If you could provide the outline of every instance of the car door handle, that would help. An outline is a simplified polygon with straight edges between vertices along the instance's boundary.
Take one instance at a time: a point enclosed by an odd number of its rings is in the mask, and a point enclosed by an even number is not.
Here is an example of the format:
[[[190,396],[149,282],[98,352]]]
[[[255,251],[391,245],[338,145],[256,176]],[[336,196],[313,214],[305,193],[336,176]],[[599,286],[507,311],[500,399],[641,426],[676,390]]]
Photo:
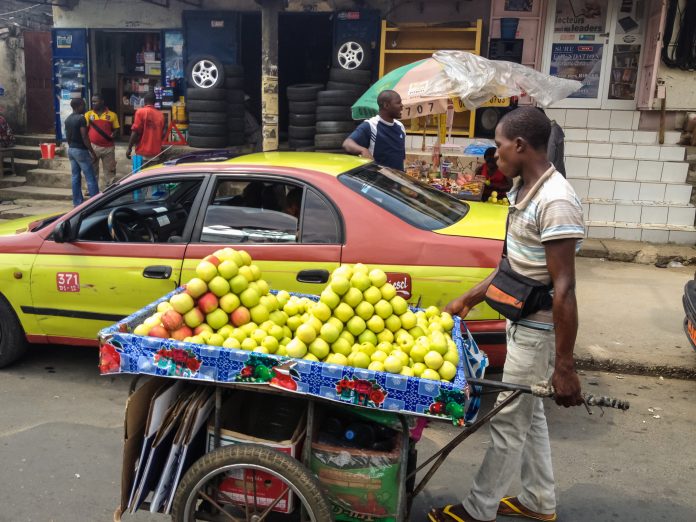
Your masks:
[[[296,279],[298,282],[307,283],[313,283],[317,284],[326,283],[329,278],[329,271],[324,269],[317,270],[303,270],[298,273]]]
[[[145,268],[143,272],[143,277],[147,278],[158,279],[169,279],[172,273],[172,269],[170,266],[160,265],[153,265]]]

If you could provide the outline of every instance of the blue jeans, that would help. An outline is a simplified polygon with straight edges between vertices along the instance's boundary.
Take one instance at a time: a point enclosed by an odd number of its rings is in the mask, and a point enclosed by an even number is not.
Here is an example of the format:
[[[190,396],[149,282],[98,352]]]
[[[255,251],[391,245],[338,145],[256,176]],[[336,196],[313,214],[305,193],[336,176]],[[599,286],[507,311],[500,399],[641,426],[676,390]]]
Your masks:
[[[68,156],[71,166],[71,178],[73,205],[76,206],[80,205],[84,200],[81,189],[81,172],[84,173],[90,197],[96,196],[99,192],[98,184],[94,172],[92,159],[88,151],[84,149],[69,147]]]

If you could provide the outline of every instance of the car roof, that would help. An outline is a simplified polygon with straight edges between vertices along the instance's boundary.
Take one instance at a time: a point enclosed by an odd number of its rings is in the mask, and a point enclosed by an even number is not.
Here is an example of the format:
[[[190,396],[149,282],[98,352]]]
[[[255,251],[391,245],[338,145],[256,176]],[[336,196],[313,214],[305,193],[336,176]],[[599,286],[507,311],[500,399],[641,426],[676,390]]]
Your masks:
[[[222,169],[226,166],[273,167],[292,168],[315,171],[335,176],[370,163],[368,159],[342,154],[306,152],[267,152],[244,155],[228,159],[197,161],[195,157],[179,166],[186,167],[203,165],[214,170]],[[148,169],[142,172],[154,173],[158,166]]]

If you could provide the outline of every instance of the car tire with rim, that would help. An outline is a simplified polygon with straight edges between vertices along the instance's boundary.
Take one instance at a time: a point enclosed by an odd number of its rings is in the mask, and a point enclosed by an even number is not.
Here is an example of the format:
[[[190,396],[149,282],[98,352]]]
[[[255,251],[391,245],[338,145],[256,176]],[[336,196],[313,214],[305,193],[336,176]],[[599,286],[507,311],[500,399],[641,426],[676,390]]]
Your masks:
[[[187,88],[186,93],[186,97],[188,101],[200,100],[215,101],[221,101],[225,100],[226,96],[225,90],[221,89],[213,89],[191,88]]]
[[[349,133],[334,133],[330,134],[315,134],[315,145],[316,149],[327,150],[338,150],[342,148],[343,141],[345,140]]]
[[[228,139],[226,135],[213,137],[207,137],[193,136],[189,135],[188,139],[187,139],[189,146],[196,148],[222,148],[226,147],[228,143]]]
[[[308,101],[314,101],[317,97],[317,93],[324,88],[324,84],[313,84],[297,84],[288,86],[286,92],[288,100],[297,102]]]
[[[356,127],[356,122],[350,121],[322,121],[316,123],[316,132],[319,134],[329,134],[346,133],[350,134]]]
[[[335,67],[350,70],[369,70],[372,63],[372,50],[370,46],[359,40],[351,39],[347,39],[337,45],[333,54],[333,63]]]
[[[352,115],[350,106],[319,106],[316,111],[316,122],[329,121],[352,121]]]
[[[193,123],[189,123],[189,135],[197,137],[216,137],[223,136],[228,133],[228,128],[226,123],[209,124]]]
[[[190,86],[205,89],[214,89],[220,87],[224,84],[225,76],[224,66],[219,59],[209,55],[202,55],[193,58],[189,63],[187,69],[187,82]]]
[[[224,111],[209,112],[203,111],[189,111],[188,116],[189,124],[196,123],[206,124],[225,123],[228,117],[227,113]]]
[[[317,106],[351,106],[359,97],[359,93],[354,90],[326,90],[318,93],[317,98]]]
[[[27,343],[23,329],[13,309],[1,294],[0,297],[0,368],[4,368],[19,359],[27,351]]]

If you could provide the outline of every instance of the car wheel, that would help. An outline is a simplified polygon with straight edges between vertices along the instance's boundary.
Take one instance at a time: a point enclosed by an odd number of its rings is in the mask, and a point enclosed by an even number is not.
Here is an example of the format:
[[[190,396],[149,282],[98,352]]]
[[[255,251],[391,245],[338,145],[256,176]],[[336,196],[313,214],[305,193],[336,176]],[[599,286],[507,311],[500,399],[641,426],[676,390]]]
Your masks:
[[[317,93],[324,88],[324,84],[298,84],[294,85],[287,86],[287,98],[291,101],[314,101],[317,97]]]
[[[301,114],[289,113],[289,121],[290,125],[299,126],[313,126],[316,121],[316,114]]]
[[[334,61],[334,66],[340,68],[348,70],[369,70],[372,62],[372,51],[370,47],[363,42],[358,40],[347,40],[337,46],[333,59]]]
[[[314,137],[316,131],[314,126],[296,126],[290,125],[288,128],[288,134],[291,139],[309,139]]]
[[[0,294],[0,368],[4,368],[19,359],[26,351],[27,347],[27,343],[23,329],[14,311],[7,301]]]
[[[316,123],[316,132],[319,134],[324,134],[351,133],[356,127],[356,122],[348,121],[321,121]]]
[[[187,110],[194,112],[198,111],[205,112],[217,112],[224,109],[225,103],[224,101],[212,100],[191,100],[187,102]]]
[[[314,114],[317,108],[317,104],[316,99],[312,101],[289,101],[289,112],[296,114]]]
[[[244,118],[235,118],[231,117],[227,119],[227,130],[233,132],[240,132],[244,130],[244,122],[245,124]]]
[[[318,122],[325,121],[352,121],[352,117],[351,108],[348,106],[319,106],[316,111],[316,119]]]
[[[228,128],[225,123],[209,124],[191,123],[189,126],[189,135],[197,137],[218,137],[226,135],[228,132]]]
[[[348,135],[347,133],[334,133],[330,134],[315,134],[315,147],[318,149],[324,149],[337,150],[342,149],[343,140],[344,141]]]
[[[226,135],[222,136],[212,137],[205,137],[189,136],[187,140],[189,145],[190,146],[196,148],[221,148],[226,147],[228,143],[228,139]]]
[[[206,124],[211,123],[225,123],[227,120],[227,113],[223,111],[214,112],[194,111],[189,111],[188,116],[189,124],[196,123]]]
[[[350,83],[354,84],[368,86],[371,82],[372,74],[370,70],[356,70],[358,69],[351,70],[335,67],[330,69],[329,78],[330,81]]]
[[[238,90],[243,90],[244,86],[244,78],[240,77],[231,77],[227,76],[225,80],[224,85],[225,89],[235,90],[240,89]]]
[[[197,100],[220,101],[225,100],[226,96],[225,90],[221,89],[213,89],[191,88],[187,88],[186,93],[186,98],[190,101]]]
[[[224,67],[218,58],[206,55],[196,57],[190,61],[187,70],[187,80],[189,85],[199,88],[206,89],[214,89],[223,85],[225,77]]]

